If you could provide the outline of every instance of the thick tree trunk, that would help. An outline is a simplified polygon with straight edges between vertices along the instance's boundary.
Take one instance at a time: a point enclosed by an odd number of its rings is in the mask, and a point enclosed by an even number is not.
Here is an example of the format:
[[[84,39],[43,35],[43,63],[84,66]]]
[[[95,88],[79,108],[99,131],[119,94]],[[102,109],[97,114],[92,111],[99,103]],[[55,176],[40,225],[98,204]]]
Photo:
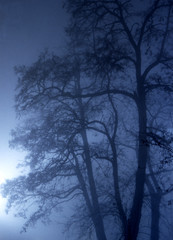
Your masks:
[[[130,214],[128,221],[128,226],[126,230],[125,239],[128,240],[136,240],[138,235],[142,209],[144,194],[144,189],[146,173],[146,167],[148,155],[147,136],[147,121],[146,100],[145,89],[144,84],[144,80],[141,75],[141,60],[140,55],[141,57],[140,49],[138,49],[137,54],[136,76],[137,82],[137,94],[136,101],[138,113],[139,134],[138,135],[138,160],[137,164],[138,164],[136,173],[135,182],[136,186],[135,187],[135,192],[134,194],[132,206]]]
[[[139,231],[139,227],[141,216],[142,207],[144,194],[145,174],[146,169],[147,157],[148,150],[147,147],[146,123],[146,112],[145,99],[141,99],[143,100],[140,100],[138,105],[139,119],[139,139],[138,160],[138,168],[136,172],[136,185],[134,198],[130,216],[128,230],[128,240],[132,239],[135,240],[137,239],[137,236]]]

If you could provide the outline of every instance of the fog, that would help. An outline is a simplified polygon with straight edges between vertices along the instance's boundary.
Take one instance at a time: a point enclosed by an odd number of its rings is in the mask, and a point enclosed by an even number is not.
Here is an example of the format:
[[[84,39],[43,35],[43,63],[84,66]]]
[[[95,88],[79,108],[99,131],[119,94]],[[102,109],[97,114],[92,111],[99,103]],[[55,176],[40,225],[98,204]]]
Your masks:
[[[14,72],[14,66],[25,64],[29,64],[36,60],[41,51],[47,48],[51,51],[62,53],[64,39],[64,28],[67,16],[62,7],[62,1],[52,0],[11,0],[7,1],[0,1],[0,53],[1,51],[0,63],[0,127],[1,136],[0,141],[0,178],[1,184],[6,179],[10,179],[19,175],[21,171],[15,167],[24,158],[25,153],[10,149],[9,147],[10,131],[17,123],[16,115],[14,109],[14,97],[17,78]],[[21,229],[23,224],[23,220],[18,218],[14,218],[14,211],[6,215],[5,210],[5,200],[0,200],[0,240],[21,240],[52,239],[63,239],[61,232],[62,228],[61,224],[52,223],[51,226],[43,226],[42,224],[38,224],[34,229],[30,229],[27,233],[20,234]]]
[[[173,88],[172,84],[173,68],[173,2],[169,0],[154,0],[150,1],[136,0],[125,1],[35,0],[0,0],[0,134],[0,181],[2,193],[0,197],[0,240],[45,240],[50,239],[79,240],[159,240],[168,239],[172,236],[173,202],[173,166],[172,162],[173,156]]]

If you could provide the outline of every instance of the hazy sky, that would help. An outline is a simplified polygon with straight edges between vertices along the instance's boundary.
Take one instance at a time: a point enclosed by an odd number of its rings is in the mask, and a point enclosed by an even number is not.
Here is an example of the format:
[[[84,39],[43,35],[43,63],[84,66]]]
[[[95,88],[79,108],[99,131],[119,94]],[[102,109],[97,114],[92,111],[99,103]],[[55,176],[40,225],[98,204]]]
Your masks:
[[[48,47],[51,51],[58,52],[62,51],[65,37],[63,32],[67,17],[62,7],[62,0],[0,0],[0,131],[1,135],[0,142],[0,182],[2,182],[4,178],[13,178],[17,173],[16,167],[17,161],[23,158],[23,154],[9,149],[8,144],[10,137],[10,131],[16,124],[15,112],[13,108],[14,102],[14,91],[17,79],[12,68],[16,65],[29,64],[36,60],[40,52]],[[12,217],[12,213],[7,217],[4,212],[4,208],[5,202],[0,198],[0,240],[45,240],[49,239],[53,240],[62,239],[66,239],[60,235],[60,227],[55,224],[44,228],[40,225],[36,228],[31,230],[26,234],[19,235],[19,232],[22,225],[22,221]],[[60,219],[56,218],[58,222]]]

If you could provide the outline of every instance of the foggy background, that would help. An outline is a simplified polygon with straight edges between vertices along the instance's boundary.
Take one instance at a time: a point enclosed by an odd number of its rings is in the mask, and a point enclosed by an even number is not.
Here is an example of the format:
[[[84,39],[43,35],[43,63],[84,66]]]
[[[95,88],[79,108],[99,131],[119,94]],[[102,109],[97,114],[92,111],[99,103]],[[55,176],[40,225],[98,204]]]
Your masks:
[[[0,62],[0,124],[1,128],[0,133],[1,133],[0,144],[0,183],[2,183],[7,179],[12,179],[20,174],[20,169],[16,169],[17,164],[24,159],[25,154],[24,152],[16,151],[9,149],[8,142],[10,139],[10,133],[11,129],[15,128],[17,124],[17,120],[15,115],[14,106],[14,100],[15,88],[17,81],[17,77],[14,72],[14,66],[18,66],[23,65],[30,66],[33,62],[37,61],[39,55],[46,49],[58,55],[64,52],[65,48],[67,50],[66,40],[64,27],[65,27],[67,23],[68,17],[66,13],[62,7],[64,1],[56,0],[0,0]],[[77,236],[75,231],[79,231],[75,229],[72,235],[67,235],[69,233],[63,234],[63,223],[67,221],[66,214],[68,217],[72,213],[71,209],[72,205],[71,202],[64,206],[64,212],[61,213],[61,211],[51,216],[52,220],[52,224],[44,226],[42,223],[38,222],[34,228],[29,228],[26,233],[20,235],[20,231],[24,222],[26,222],[22,219],[14,218],[15,209],[12,209],[8,215],[5,214],[5,205],[6,201],[0,195],[0,240],[36,240],[40,239],[45,240],[49,239],[53,240],[62,239],[72,239],[72,236]],[[124,97],[111,96],[110,102],[114,100],[117,105],[118,111],[118,117],[120,117],[120,128],[117,130],[119,131],[117,135],[119,138],[117,142],[120,146],[119,150],[124,149],[124,155],[116,159],[121,162],[120,166],[121,170],[117,175],[121,176],[123,180],[132,179],[130,175],[133,174],[132,178],[141,169],[145,169],[140,167],[140,163],[137,168],[137,155],[135,150],[137,150],[138,146],[133,146],[134,141],[136,144],[136,139],[132,136],[127,128],[127,132],[124,125],[123,127],[123,120],[125,123],[128,119],[127,126],[131,126],[130,130],[136,134],[141,133],[137,126],[138,122],[133,119],[137,118],[138,113],[134,108],[134,103],[125,100]],[[169,183],[171,184],[172,175],[168,176],[167,171],[169,166],[166,165],[164,174],[162,176],[166,178],[163,181],[165,185],[162,192],[160,193],[162,189],[158,188],[154,191],[149,191],[153,188],[151,183],[151,189],[145,192],[152,194],[146,196],[142,200],[145,204],[147,210],[143,209],[142,216],[142,221],[139,223],[143,226],[139,229],[145,232],[139,232],[145,236],[149,235],[150,228],[147,228],[150,224],[151,217],[148,209],[153,208],[149,205],[152,204],[152,197],[155,193],[156,199],[157,201],[158,194],[169,192]],[[141,101],[140,96],[141,91],[137,92],[135,78],[133,75],[138,67],[134,64],[136,68],[133,72],[131,65],[126,65],[123,62],[119,65],[126,69],[123,73],[122,77],[120,72],[116,77],[112,76],[112,86],[116,88],[116,83],[120,90],[125,90],[126,88],[127,92],[133,93],[133,100],[137,99]],[[158,229],[163,233],[161,239],[165,239],[163,236],[170,236],[172,231],[172,222],[171,220],[173,215],[171,214],[173,209],[170,207],[166,208],[169,201],[172,205],[172,196],[170,199],[171,194],[170,196],[164,198],[165,202],[165,207],[156,210],[161,210],[159,214],[163,213],[163,218]],[[151,62],[155,59],[157,51],[154,47],[158,47],[160,42],[153,47],[151,43],[155,43],[154,31],[149,29],[146,35],[151,37],[151,42],[149,40],[149,47],[145,45],[145,38],[144,41],[144,45],[142,51],[146,50],[145,54],[142,52],[142,58],[144,56],[141,69],[140,70],[148,66],[148,61],[152,66]],[[122,185],[120,184],[120,188],[124,195],[122,198],[124,202],[122,205],[122,207],[124,203],[124,214],[127,215],[126,222],[129,225],[129,216],[128,212],[130,209],[130,202],[133,201],[133,196],[130,191],[131,191],[136,183],[134,180],[134,184],[130,185],[125,181]],[[110,129],[110,136],[113,128],[115,133],[117,120],[115,112],[116,112],[114,107],[111,108],[115,110],[114,114],[108,119],[108,115],[105,106],[107,107],[106,103],[101,102],[105,100],[103,96],[103,100],[98,103],[102,111],[101,115],[106,123]],[[152,114],[154,114],[157,107],[162,106],[162,97],[168,92],[166,91],[160,94],[159,91],[154,94],[149,99],[147,103],[148,104]],[[107,62],[106,57],[110,57],[110,50],[106,45],[102,47],[102,43],[105,44],[103,40],[105,36],[100,31],[101,40],[101,50],[104,52],[98,51],[98,54],[101,58],[101,64],[98,64],[99,69],[102,68],[104,73],[104,67],[107,63],[109,65],[109,61]],[[103,183],[105,189],[109,191],[109,186],[111,190],[111,181],[104,181],[109,178],[109,171],[104,176],[105,178],[98,177],[104,175],[97,171],[96,173],[96,165],[93,171],[94,173],[94,179],[99,180],[98,189]],[[107,146],[100,145],[105,143],[109,145],[109,141],[102,141],[97,134],[93,140],[95,148],[93,152],[97,154],[97,150],[105,150]],[[151,135],[146,135],[146,141],[139,135],[139,146],[143,146],[145,149],[152,144],[152,139],[154,142],[154,136],[151,131]],[[152,145],[157,147],[153,148],[154,164],[156,163],[160,164],[161,160],[161,154],[158,150],[158,155],[155,149],[159,149],[161,142],[157,141]],[[145,5],[146,3],[150,5],[150,1],[137,0],[128,1],[134,3],[134,9],[139,10],[141,6],[146,7]],[[114,221],[116,209],[114,200],[111,198],[110,204],[105,199],[106,205],[109,205],[113,220]],[[72,54],[71,59],[66,56],[63,58],[65,65],[67,60],[70,60],[71,65],[67,62],[64,69],[64,73],[67,73],[69,69],[66,68],[78,62],[73,61],[74,54]],[[80,13],[82,13],[83,24],[90,24],[93,20],[93,18],[86,18],[85,11]],[[117,34],[117,39],[118,37],[120,47],[122,47],[122,54],[126,46],[124,44],[121,36]],[[105,228],[107,232],[112,228],[111,221],[105,221]],[[169,123],[169,119],[168,115],[169,109],[162,112],[165,117],[166,121],[164,122],[167,128],[167,120]],[[62,117],[62,123],[64,123],[65,115],[61,114],[62,112],[57,111],[58,121],[60,121],[59,118]],[[157,69],[160,74],[163,79],[167,75],[162,74],[160,66],[157,67],[159,68],[154,70],[157,74]],[[87,63],[87,67],[94,71],[93,66],[98,66],[93,64],[88,61]],[[92,218],[96,212],[98,216],[97,208],[93,207],[93,212],[88,216]],[[103,193],[101,187],[100,196],[104,198],[106,195],[104,191]],[[29,75],[29,79],[36,76],[35,71]],[[146,82],[148,88],[152,88],[152,83],[150,86],[150,81]],[[21,180],[21,186],[27,186],[29,190],[30,185],[26,185]],[[67,125],[61,124],[63,133]],[[115,50],[113,57],[115,60],[118,55]],[[116,48],[118,45],[116,41],[111,40]],[[102,83],[106,85],[105,78],[98,79],[103,81]],[[25,200],[23,190],[21,193],[21,198]],[[85,45],[87,38],[86,39],[82,39],[82,43]],[[96,100],[92,106],[97,106],[97,99]],[[64,138],[68,140],[68,135],[64,134]],[[123,187],[127,187],[127,191],[122,191]],[[74,224],[75,218],[71,218],[71,222]],[[172,101],[168,98],[168,102],[171,106]],[[83,210],[84,216],[86,211],[85,205]],[[159,14],[156,18],[156,21],[160,21],[159,18]],[[102,168],[99,168],[101,172],[105,165],[103,163]],[[143,86],[142,90],[145,92],[146,86]],[[170,122],[170,130],[172,133],[172,125]],[[137,198],[141,196],[143,194],[136,194]],[[140,110],[144,110],[144,106],[145,105],[141,106]],[[41,136],[40,135],[35,135],[35,140],[38,140],[37,136]],[[96,3],[96,13],[99,8]],[[128,196],[132,196],[131,199],[129,198],[127,202],[127,196]],[[152,4],[159,1],[152,0]],[[52,109],[52,116],[56,115]],[[133,17],[130,18],[133,26]],[[114,73],[117,74],[116,69],[115,65]],[[64,75],[62,81],[65,87],[64,80]],[[153,53],[150,55],[150,50],[153,50]],[[141,160],[145,154],[141,154]],[[164,220],[165,226],[161,226]],[[99,43],[96,49],[99,50]],[[127,139],[124,134],[124,133],[127,133]],[[113,141],[114,145],[116,141],[115,138]],[[130,147],[134,150],[129,150],[128,147]],[[137,36],[134,32],[134,40],[136,36]],[[133,52],[128,56],[133,56]],[[136,61],[140,60],[136,56]],[[135,206],[132,210],[136,209],[135,203],[134,206]],[[83,104],[81,108],[84,109],[84,105]],[[170,107],[170,113],[173,109]],[[171,81],[168,81],[169,84],[171,85]],[[131,146],[127,144],[132,143],[132,146]],[[159,180],[156,185],[160,184]],[[127,25],[131,25],[128,21]],[[90,45],[90,41],[86,45]],[[153,78],[153,82],[157,80]],[[138,92],[138,96],[134,95]],[[129,107],[125,109],[125,105]],[[43,133],[45,133],[45,129],[43,129]],[[103,173],[107,171],[103,169]],[[94,184],[91,184],[91,188],[92,188]],[[11,192],[15,194],[15,191],[11,191]],[[112,238],[116,238],[112,234]],[[102,70],[99,70],[101,75]],[[85,81],[85,76],[82,80]],[[111,154],[107,156],[109,157],[112,156]],[[46,176],[49,175],[46,171]],[[129,229],[126,226],[125,230]],[[76,70],[78,72],[78,65]],[[118,191],[116,187],[115,192]],[[66,119],[70,122],[69,118]],[[56,187],[59,183],[58,180]],[[86,236],[86,240],[88,235],[83,235]],[[104,31],[107,31],[106,27]],[[42,70],[45,70],[44,66]],[[125,79],[127,81],[121,81]],[[67,85],[67,91],[68,89],[68,83]],[[79,88],[74,90],[80,90]],[[40,138],[44,141],[44,138]],[[122,146],[120,145],[122,140]],[[45,182],[43,181],[43,187]],[[56,189],[58,193],[59,189]],[[133,217],[132,220],[136,220]],[[138,224],[134,224],[135,227]],[[149,139],[151,142],[148,143]],[[138,15],[136,21],[138,20]],[[85,34],[80,36],[85,36]],[[166,45],[165,49],[168,47]],[[131,48],[129,46],[128,50]],[[172,76],[170,78],[172,81]],[[143,78],[141,76],[140,80]],[[160,135],[155,135],[158,137]],[[112,169],[108,167],[109,170]],[[32,182],[27,182],[29,184]],[[51,188],[54,190],[56,188]],[[149,201],[149,196],[151,197]],[[107,238],[110,239],[110,236]],[[79,24],[81,23],[79,20]],[[73,43],[75,44],[75,40]],[[70,50],[68,53],[70,54]],[[45,117],[41,115],[43,118]],[[124,129],[124,131],[120,130]],[[161,138],[155,139],[157,140]],[[150,28],[150,22],[149,25]],[[110,125],[109,122],[110,119]],[[41,146],[42,149],[42,143]],[[94,160],[94,154],[93,157]],[[42,161],[42,155],[41,158]],[[81,223],[82,226],[82,220]],[[139,237],[140,240],[140,234]]]
[[[0,0],[0,136],[0,182],[2,183],[5,178],[12,178],[18,174],[16,167],[18,160],[23,159],[24,153],[22,153],[9,149],[8,142],[10,138],[10,130],[16,126],[16,118],[13,106],[14,102],[15,87],[17,79],[13,69],[15,65],[30,64],[35,61],[40,53],[46,48],[55,53],[61,53],[65,42],[64,27],[67,20],[67,16],[62,6],[62,0],[57,0]],[[57,239],[63,239],[61,232],[61,224],[57,225],[55,222],[49,226],[44,226],[38,223],[36,229],[29,229],[28,233],[19,234],[22,226],[23,220],[14,217],[12,212],[7,215],[5,213],[5,200],[0,198],[0,240],[30,240],[28,239],[36,240],[38,239],[47,240],[48,238],[52,240]],[[61,222],[60,218],[55,221]]]

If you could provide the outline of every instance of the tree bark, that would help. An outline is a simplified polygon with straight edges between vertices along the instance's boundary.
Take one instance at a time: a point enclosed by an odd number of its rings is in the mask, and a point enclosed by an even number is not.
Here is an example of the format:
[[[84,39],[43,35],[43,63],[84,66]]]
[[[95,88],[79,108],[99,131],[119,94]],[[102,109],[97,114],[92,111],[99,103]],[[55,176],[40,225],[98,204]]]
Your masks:
[[[151,233],[150,240],[159,240],[159,227],[160,211],[160,204],[161,198],[160,194],[156,193],[151,196],[151,209],[152,213],[151,224]]]
[[[150,193],[151,205],[151,227],[150,240],[158,240],[159,238],[159,230],[160,212],[160,204],[162,197],[162,192],[160,188],[156,178],[153,171],[150,160],[150,158],[149,157],[148,165],[151,177],[151,181],[147,177],[146,182],[147,186]],[[153,183],[153,185],[151,184]],[[152,183],[151,182],[152,180]]]
[[[137,95],[136,100],[138,115],[139,132],[138,137],[138,160],[137,164],[138,164],[136,173],[135,182],[136,183],[134,196],[130,215],[128,221],[128,226],[126,230],[125,239],[128,240],[136,240],[138,235],[142,209],[144,194],[144,189],[146,173],[146,167],[148,155],[147,136],[147,119],[146,100],[146,96],[144,84],[144,80],[141,74],[141,54],[140,49],[137,49],[136,52],[137,59],[136,62],[136,68],[137,90]]]
[[[160,211],[160,204],[162,196],[161,192],[157,191],[159,192],[155,191],[155,190],[151,183],[149,179],[146,180],[148,181],[146,181],[148,189],[150,193],[151,205],[151,225],[150,240],[159,240],[159,229]]]

